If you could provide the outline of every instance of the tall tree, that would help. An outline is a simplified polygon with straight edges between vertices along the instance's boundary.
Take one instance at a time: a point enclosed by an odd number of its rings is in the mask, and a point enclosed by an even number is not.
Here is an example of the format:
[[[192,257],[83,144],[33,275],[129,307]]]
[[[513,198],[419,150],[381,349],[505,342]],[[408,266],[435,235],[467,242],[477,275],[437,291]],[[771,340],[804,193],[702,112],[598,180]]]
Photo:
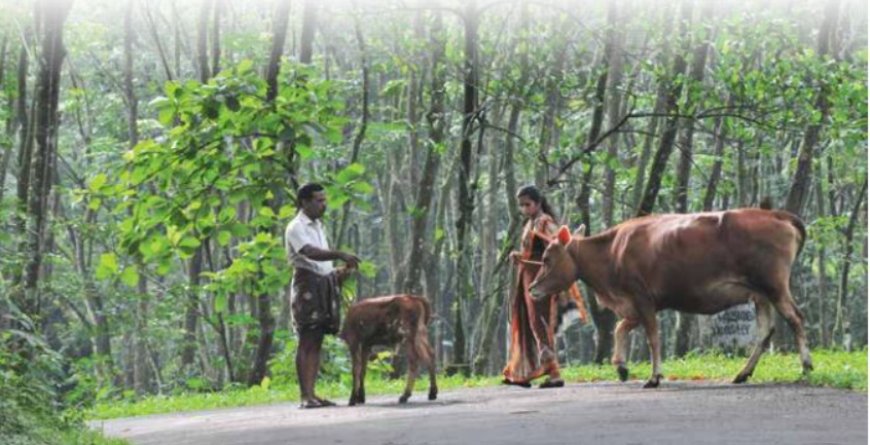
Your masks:
[[[299,59],[302,64],[310,64],[312,60],[314,36],[318,25],[318,13],[319,3],[314,0],[306,0],[304,6],[302,29],[300,41]]]
[[[405,277],[404,290],[411,293],[419,293],[422,289],[420,277],[425,253],[425,236],[433,200],[435,181],[439,170],[441,154],[445,138],[445,68],[444,64],[445,42],[440,12],[435,12],[430,31],[429,46],[431,56],[428,65],[430,84],[430,104],[426,117],[428,125],[428,139],[426,143],[426,154],[422,174],[417,185],[414,209],[411,225],[410,247],[407,260],[408,268]],[[429,295],[430,299],[435,295]]]
[[[808,194],[811,180],[815,148],[818,144],[822,126],[827,120],[830,114],[830,104],[829,97],[831,86],[824,78],[820,78],[815,97],[815,108],[818,113],[807,126],[802,141],[796,169],[786,202],[785,209],[800,216]],[[817,42],[817,53],[820,58],[824,59],[830,56],[831,40],[835,32],[839,12],[840,0],[830,0],[825,7],[824,19],[819,32]]]
[[[42,33],[39,57],[39,68],[35,96],[34,149],[31,170],[32,178],[27,208],[28,220],[27,262],[24,275],[25,300],[22,309],[25,313],[36,315],[40,308],[40,297],[38,292],[39,276],[43,258],[43,252],[47,223],[47,201],[54,182],[51,176],[53,162],[57,155],[58,109],[61,71],[66,52],[63,42],[63,30],[66,19],[72,4],[72,0],[65,0],[50,2],[45,0],[36,2],[36,12],[35,17]]]
[[[475,0],[471,0],[466,4],[463,15],[464,31],[463,100],[463,115],[461,131],[460,160],[458,175],[456,238],[457,259],[456,268],[456,292],[454,296],[454,338],[452,372],[461,371],[467,374],[470,370],[467,365],[465,332],[462,309],[471,292],[470,273],[470,255],[472,250],[468,244],[467,237],[473,211],[475,207],[473,190],[477,185],[471,183],[473,162],[472,139],[473,126],[478,117],[478,57],[477,53],[478,39],[479,12]]]
[[[248,378],[248,384],[253,386],[261,383],[267,372],[268,361],[271,356],[275,327],[275,319],[272,313],[271,296],[266,292],[260,291],[255,300],[257,317],[260,331],[253,362]],[[273,22],[272,37],[273,41],[267,73],[268,92],[267,101],[273,103],[278,93],[277,77],[280,66],[280,56],[283,52],[283,48],[287,31],[289,7],[289,0],[281,0],[277,6],[277,19]],[[291,144],[279,143],[280,149],[289,160],[290,170],[286,173],[291,176],[291,180],[295,178],[295,147]],[[280,201],[277,195],[269,200],[269,206],[275,214],[279,213]]]
[[[678,109],[678,101],[681,95],[684,83],[680,79],[685,73],[687,65],[684,54],[689,51],[677,51],[674,58],[673,66],[666,80],[668,87],[665,91],[664,107],[665,119],[665,127],[654,156],[647,183],[644,189],[643,197],[636,211],[638,217],[652,212],[656,202],[664,173],[670,155],[673,150],[679,126]],[[683,39],[685,47],[688,39],[688,32],[692,17],[692,8],[693,4],[691,0],[684,0],[681,4],[681,14],[678,34]]]
[[[14,145],[11,136],[8,141],[1,144],[2,148],[2,153],[0,153],[0,202],[2,202],[6,188],[6,180],[8,168],[13,152]],[[4,33],[0,47],[0,92],[4,92],[7,88],[6,73],[7,63],[9,51],[9,37],[8,33]],[[14,114],[9,113],[5,126],[6,134],[10,136],[14,134],[14,122],[15,124]],[[14,101],[10,94],[8,101],[10,111],[14,106]]]
[[[608,29],[604,52],[598,70],[596,84],[592,119],[590,131],[586,139],[587,146],[591,146],[599,140],[604,119],[607,99],[608,78],[612,70],[617,70],[617,58],[619,34],[617,30],[618,7],[616,2],[611,2],[608,7]],[[590,307],[590,314],[596,329],[597,336],[596,341],[594,362],[601,363],[608,358],[613,346],[613,330],[615,326],[616,317],[613,312],[599,305],[591,289],[587,287],[587,301]],[[587,163],[584,167],[580,191],[576,199],[576,203],[581,213],[581,221],[588,230],[592,230],[592,222],[590,206],[590,198],[595,164],[592,156],[586,156]],[[610,221],[605,220],[605,224],[612,224],[612,200],[609,205]],[[617,78],[612,84],[618,85],[619,81]]]
[[[850,268],[852,261],[852,255],[854,250],[853,239],[855,228],[859,219],[860,212],[866,198],[868,183],[866,176],[862,185],[849,218],[849,221],[845,230],[843,241],[844,251],[844,263],[841,270],[838,294],[838,301],[835,325],[835,329],[841,340],[841,344],[844,349],[848,351],[852,350],[852,338],[850,318],[846,310],[846,302],[849,289],[848,283]]]
[[[677,179],[677,185],[675,189],[675,205],[677,213],[685,213],[689,211],[689,185],[690,175],[693,163],[693,147],[695,128],[695,120],[692,116],[684,120],[683,138],[680,145],[680,152]],[[696,114],[699,107],[700,92],[703,88],[704,74],[712,28],[708,25],[705,32],[701,32],[692,57],[692,63],[689,73],[687,92],[683,111],[691,115]],[[691,334],[697,323],[696,317],[691,314],[680,312],[677,316],[675,347],[674,351],[676,356],[681,357],[687,353],[690,346]],[[707,0],[701,12],[701,20],[710,20],[713,16],[713,1]]]

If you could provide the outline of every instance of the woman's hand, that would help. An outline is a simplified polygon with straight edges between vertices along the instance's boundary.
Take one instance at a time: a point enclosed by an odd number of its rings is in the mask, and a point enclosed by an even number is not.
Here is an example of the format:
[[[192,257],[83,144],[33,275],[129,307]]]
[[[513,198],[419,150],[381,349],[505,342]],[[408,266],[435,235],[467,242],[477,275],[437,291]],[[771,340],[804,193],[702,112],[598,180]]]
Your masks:
[[[518,264],[520,261],[522,257],[522,253],[518,251],[512,251],[509,255],[510,259],[513,264]]]

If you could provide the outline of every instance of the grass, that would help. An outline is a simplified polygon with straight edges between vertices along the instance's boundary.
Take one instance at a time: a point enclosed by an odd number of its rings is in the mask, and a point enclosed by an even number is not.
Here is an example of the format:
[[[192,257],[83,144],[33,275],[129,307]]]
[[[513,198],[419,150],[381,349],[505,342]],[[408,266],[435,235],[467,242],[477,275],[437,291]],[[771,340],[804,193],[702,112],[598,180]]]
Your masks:
[[[848,353],[840,351],[822,350],[813,351],[814,370],[806,383],[813,386],[821,386],[867,392],[868,374],[867,349]],[[709,353],[701,355],[691,355],[684,358],[665,361],[662,366],[662,371],[666,380],[723,380],[730,381],[742,369],[747,357],[741,356],[734,357],[719,353]],[[755,383],[789,383],[802,381],[801,365],[797,354],[764,354],[749,381]],[[616,379],[612,366],[585,365],[564,369],[563,375],[567,381],[584,382]],[[651,366],[649,362],[631,363],[629,379],[645,380],[650,376]]]
[[[92,430],[83,423],[75,422],[69,425],[59,417],[51,418],[21,411],[14,413],[16,418],[12,419],[5,413],[0,413],[0,422],[8,422],[0,426],[0,444],[7,445],[63,445],[67,444],[86,445],[130,445],[129,441],[122,439],[105,437],[101,432]]]
[[[85,415],[92,419],[106,419],[142,415],[298,401],[298,390],[295,386],[271,387],[267,384],[257,387],[210,393],[190,393],[173,396],[153,396],[133,402],[106,402],[98,404]],[[813,352],[814,370],[805,384],[867,392],[867,349],[860,351],[850,352],[819,350]],[[719,353],[706,353],[663,362],[662,370],[666,380],[731,380],[745,363],[746,357],[734,357]],[[764,354],[750,381],[756,383],[790,383],[801,381],[800,360],[796,354]],[[569,382],[615,381],[617,377],[613,367],[608,365],[580,365],[563,367],[563,377]],[[501,378],[496,376],[478,377],[445,376],[438,375],[439,390],[499,385]],[[343,375],[339,381],[319,382],[317,390],[321,396],[345,403],[350,393],[350,375]],[[371,372],[366,384],[366,395],[389,394],[399,396],[404,386],[405,379],[391,380],[377,379]],[[648,362],[630,364],[630,380],[646,380],[650,375],[650,366]],[[428,380],[425,375],[416,382],[415,397],[425,397]]]

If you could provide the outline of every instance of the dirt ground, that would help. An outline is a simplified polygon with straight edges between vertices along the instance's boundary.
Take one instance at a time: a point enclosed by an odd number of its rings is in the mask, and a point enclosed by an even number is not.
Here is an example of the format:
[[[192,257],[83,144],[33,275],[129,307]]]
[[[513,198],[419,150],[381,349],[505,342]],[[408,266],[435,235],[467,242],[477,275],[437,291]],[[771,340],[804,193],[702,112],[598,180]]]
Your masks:
[[[768,385],[734,385],[723,382],[666,382],[659,389],[643,390],[640,382],[571,384],[563,388],[550,389],[503,387],[449,391],[441,394],[437,401],[428,402],[424,393],[416,393],[407,405],[397,405],[398,395],[371,397],[365,406],[300,410],[294,403],[150,416],[92,422],[92,426],[112,436],[124,437],[136,444],[291,444],[295,445],[358,444],[396,445],[405,444],[609,444],[854,444],[868,444],[868,394],[792,384]]]

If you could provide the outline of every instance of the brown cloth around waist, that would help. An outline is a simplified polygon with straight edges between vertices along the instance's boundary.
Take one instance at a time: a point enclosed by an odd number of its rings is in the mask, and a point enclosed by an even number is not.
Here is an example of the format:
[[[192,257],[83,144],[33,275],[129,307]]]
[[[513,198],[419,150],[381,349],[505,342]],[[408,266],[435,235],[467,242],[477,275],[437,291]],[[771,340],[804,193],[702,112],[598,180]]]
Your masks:
[[[340,285],[335,271],[325,276],[306,269],[297,267],[294,272],[293,285],[293,291],[291,295],[291,308],[294,326],[298,332],[305,330],[322,329],[325,333],[334,335],[338,333],[340,326],[340,314],[341,298]]]

